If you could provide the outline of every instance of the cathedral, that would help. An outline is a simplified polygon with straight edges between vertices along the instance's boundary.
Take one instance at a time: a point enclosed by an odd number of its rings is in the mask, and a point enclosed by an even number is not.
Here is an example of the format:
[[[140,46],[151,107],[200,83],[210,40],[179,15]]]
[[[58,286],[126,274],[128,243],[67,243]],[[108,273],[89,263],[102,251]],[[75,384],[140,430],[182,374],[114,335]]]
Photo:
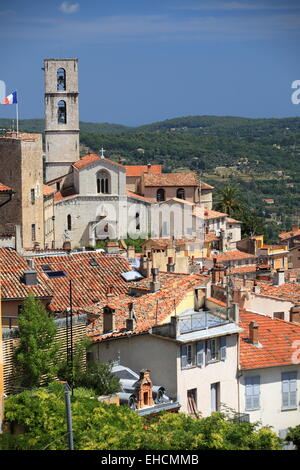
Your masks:
[[[45,107],[45,139],[43,147],[41,134],[16,133],[12,132],[0,137],[0,162],[1,182],[16,192],[8,209],[2,211],[2,219],[0,223],[0,244],[8,244],[8,236],[15,226],[15,242],[25,249],[72,249],[85,246],[95,247],[99,240],[178,238],[193,238],[203,242],[205,238],[219,250],[234,248],[236,241],[240,239],[240,223],[219,212],[212,211],[212,195],[213,187],[201,181],[194,172],[164,173],[162,166],[150,163],[146,165],[123,165],[106,157],[109,150],[100,149],[100,155],[92,154],[80,156],[79,122],[78,58],[56,59],[44,59]],[[45,163],[44,173],[42,166],[43,158]]]

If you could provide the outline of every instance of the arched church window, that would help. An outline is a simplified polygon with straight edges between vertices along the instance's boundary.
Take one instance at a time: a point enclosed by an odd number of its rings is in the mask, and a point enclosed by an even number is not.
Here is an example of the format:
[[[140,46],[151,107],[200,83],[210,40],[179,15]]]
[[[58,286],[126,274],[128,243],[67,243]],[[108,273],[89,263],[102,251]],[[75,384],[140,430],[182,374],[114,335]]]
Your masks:
[[[70,213],[67,217],[67,228],[68,230],[72,230],[72,221]]]
[[[61,68],[60,67],[57,71],[57,90],[60,91],[65,91],[66,89],[66,74],[65,69]]]
[[[165,190],[161,188],[162,189],[158,189],[157,192],[157,202],[160,202],[165,200]]]
[[[97,175],[97,193],[105,194],[109,194],[111,192],[110,189],[110,177],[109,173],[104,170],[101,170]]]
[[[63,100],[62,100],[58,102],[58,123],[61,123],[66,124],[67,120],[66,109],[66,102]]]
[[[185,199],[185,190],[183,188],[179,188],[178,190],[177,188],[177,198],[181,199]]]

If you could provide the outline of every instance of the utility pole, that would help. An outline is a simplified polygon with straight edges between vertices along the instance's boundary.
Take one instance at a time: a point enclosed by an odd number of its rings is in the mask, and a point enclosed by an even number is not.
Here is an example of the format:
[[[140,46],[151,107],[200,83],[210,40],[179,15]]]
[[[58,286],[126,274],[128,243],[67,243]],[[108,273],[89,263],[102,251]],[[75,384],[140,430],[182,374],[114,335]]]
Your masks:
[[[68,434],[69,450],[74,450],[73,436],[72,419],[71,405],[70,396],[70,392],[71,390],[67,382],[63,383],[65,396],[66,412],[67,424]]]

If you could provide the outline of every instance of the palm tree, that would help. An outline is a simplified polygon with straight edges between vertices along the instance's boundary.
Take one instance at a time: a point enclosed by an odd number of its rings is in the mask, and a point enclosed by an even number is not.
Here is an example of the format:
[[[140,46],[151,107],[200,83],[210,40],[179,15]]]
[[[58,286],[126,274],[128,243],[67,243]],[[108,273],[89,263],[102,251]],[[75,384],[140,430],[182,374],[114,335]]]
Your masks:
[[[216,209],[229,215],[230,216],[232,216],[234,212],[238,211],[239,210],[241,205],[240,204],[239,200],[240,198],[238,188],[234,186],[226,186],[220,192],[218,200],[216,204]]]

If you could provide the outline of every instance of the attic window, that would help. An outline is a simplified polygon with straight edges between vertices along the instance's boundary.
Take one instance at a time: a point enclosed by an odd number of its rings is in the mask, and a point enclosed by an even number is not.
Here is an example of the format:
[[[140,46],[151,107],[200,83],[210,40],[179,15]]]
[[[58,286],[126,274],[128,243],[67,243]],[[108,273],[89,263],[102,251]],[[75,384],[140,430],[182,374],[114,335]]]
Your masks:
[[[44,272],[51,271],[52,271],[51,267],[47,264],[43,264],[42,266],[41,264],[41,267]]]
[[[95,259],[96,258],[92,258],[89,262],[90,265],[92,266],[99,267],[99,265]]]
[[[47,276],[51,279],[54,278],[61,278],[66,277],[66,273],[63,271],[46,271]]]

